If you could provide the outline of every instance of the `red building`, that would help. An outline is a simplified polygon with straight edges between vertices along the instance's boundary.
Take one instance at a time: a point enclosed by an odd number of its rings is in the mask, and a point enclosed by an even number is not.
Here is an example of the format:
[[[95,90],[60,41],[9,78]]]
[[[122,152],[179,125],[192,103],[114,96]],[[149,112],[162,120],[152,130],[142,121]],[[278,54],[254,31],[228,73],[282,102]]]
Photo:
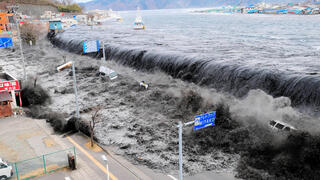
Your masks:
[[[7,117],[13,115],[11,104],[12,100],[12,98],[9,92],[5,91],[1,92],[0,93],[0,117]]]

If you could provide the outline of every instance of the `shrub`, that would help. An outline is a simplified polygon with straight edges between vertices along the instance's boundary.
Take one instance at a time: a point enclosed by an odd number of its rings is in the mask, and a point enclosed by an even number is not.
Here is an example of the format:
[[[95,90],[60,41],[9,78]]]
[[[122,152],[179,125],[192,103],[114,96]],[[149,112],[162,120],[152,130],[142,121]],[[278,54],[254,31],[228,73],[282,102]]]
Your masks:
[[[41,28],[35,24],[31,23],[23,23],[20,28],[21,30],[21,38],[24,43],[29,44],[30,42],[31,41],[33,45],[35,45],[40,36],[41,32]]]
[[[61,12],[82,12],[82,10],[81,6],[77,5],[79,4],[73,3],[75,4],[67,5],[58,5],[58,11]]]
[[[42,105],[46,103],[46,102],[50,100],[50,98],[46,90],[45,90],[40,86],[33,87],[31,86],[27,86],[22,90],[21,94],[22,102],[23,102],[23,106],[26,107],[34,105]]]

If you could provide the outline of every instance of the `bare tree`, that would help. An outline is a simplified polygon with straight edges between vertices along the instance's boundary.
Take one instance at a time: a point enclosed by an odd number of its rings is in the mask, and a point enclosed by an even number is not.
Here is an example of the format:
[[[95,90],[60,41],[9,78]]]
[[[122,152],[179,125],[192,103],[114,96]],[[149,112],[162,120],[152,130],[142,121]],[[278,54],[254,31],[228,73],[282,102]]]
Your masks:
[[[91,143],[91,147],[95,146],[94,145],[93,141],[94,133],[94,129],[97,123],[98,123],[102,120],[99,118],[98,119],[99,111],[103,108],[100,105],[96,107],[95,110],[94,114],[92,114],[92,115],[90,123],[90,131]]]

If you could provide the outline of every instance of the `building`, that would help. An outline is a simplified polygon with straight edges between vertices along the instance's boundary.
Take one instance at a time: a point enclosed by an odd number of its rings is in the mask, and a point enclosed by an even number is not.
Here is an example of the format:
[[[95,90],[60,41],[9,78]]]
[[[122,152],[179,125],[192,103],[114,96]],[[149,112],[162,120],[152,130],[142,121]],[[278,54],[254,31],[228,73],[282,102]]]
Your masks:
[[[12,110],[11,106],[12,98],[9,92],[5,91],[1,92],[0,93],[0,117],[5,117],[12,116],[13,113]]]
[[[13,22],[13,14],[11,13],[0,12],[0,30],[3,31],[9,31],[10,29],[9,23],[12,19]]]
[[[62,14],[60,13],[55,13],[51,11],[45,11],[43,15],[39,16],[42,18],[40,19],[51,20],[59,18],[62,18]]]
[[[62,25],[61,20],[52,20],[54,21],[49,21],[49,30],[52,31],[52,30],[57,31],[62,30]]]
[[[2,98],[0,102],[2,116],[0,113],[0,117],[9,116],[10,115],[9,111],[11,111],[11,115],[12,115],[12,111],[17,112],[18,107],[17,106],[17,101],[22,107],[21,92],[21,88],[20,81],[11,75],[5,72],[6,73],[0,73],[0,91],[1,95],[0,98]],[[10,105],[10,108],[5,106]],[[8,93],[10,97],[10,99],[9,100]]]
[[[78,21],[76,19],[72,18],[66,18],[61,20],[63,29],[69,28],[70,27],[74,25],[77,25],[78,23]]]
[[[74,18],[78,21],[79,24],[87,24],[88,22],[88,16],[86,15],[78,15]]]

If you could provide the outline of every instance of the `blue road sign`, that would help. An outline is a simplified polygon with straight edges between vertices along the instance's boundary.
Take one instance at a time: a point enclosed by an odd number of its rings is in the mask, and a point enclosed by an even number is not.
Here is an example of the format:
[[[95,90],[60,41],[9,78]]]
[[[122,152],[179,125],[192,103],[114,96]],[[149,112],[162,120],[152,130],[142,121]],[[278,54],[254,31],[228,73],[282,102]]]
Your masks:
[[[0,47],[12,47],[13,46],[12,39],[13,38],[0,38]]]
[[[206,127],[215,125],[215,120],[216,112],[213,112],[209,113],[201,115],[195,117],[194,130],[198,130]]]
[[[98,52],[99,50],[99,41],[97,40],[95,41],[84,41],[83,44],[83,53],[85,53]]]

